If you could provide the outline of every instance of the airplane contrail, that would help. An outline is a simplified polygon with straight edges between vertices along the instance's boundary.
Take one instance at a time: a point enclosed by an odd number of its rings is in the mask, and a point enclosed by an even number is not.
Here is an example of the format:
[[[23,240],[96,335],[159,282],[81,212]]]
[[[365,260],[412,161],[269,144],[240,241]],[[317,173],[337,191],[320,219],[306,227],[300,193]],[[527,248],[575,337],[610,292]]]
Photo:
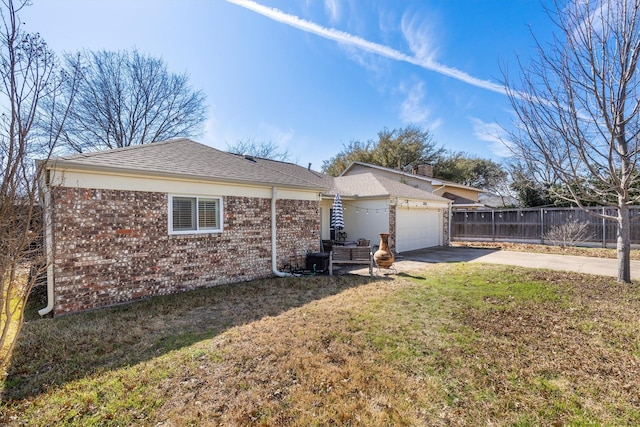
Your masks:
[[[284,12],[278,9],[262,5],[251,0],[226,0],[226,1],[257,13],[273,20],[315,35],[347,45],[394,60],[410,63],[420,67],[455,79],[480,88],[500,93],[507,94],[503,86],[490,81],[477,78],[457,69],[426,59],[422,59],[408,55],[390,47],[367,40],[349,33],[331,28],[324,27],[315,23]]]

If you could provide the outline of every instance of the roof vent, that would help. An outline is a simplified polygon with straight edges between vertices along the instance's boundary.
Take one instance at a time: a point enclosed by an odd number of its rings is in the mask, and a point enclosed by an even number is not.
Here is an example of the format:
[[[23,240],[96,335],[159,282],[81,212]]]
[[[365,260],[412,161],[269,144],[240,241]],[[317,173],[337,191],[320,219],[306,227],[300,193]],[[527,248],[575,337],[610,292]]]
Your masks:
[[[254,162],[256,161],[254,157],[255,156],[253,156],[249,154],[245,154],[244,157],[247,160]]]

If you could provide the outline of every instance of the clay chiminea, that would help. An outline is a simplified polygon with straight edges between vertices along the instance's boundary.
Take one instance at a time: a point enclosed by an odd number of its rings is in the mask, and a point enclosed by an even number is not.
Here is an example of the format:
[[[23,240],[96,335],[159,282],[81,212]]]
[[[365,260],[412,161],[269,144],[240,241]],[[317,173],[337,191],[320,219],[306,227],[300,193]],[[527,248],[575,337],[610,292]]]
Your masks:
[[[388,243],[389,233],[380,233],[380,242],[379,249],[374,253],[373,257],[376,264],[378,268],[387,268],[391,267],[394,262],[394,254],[389,250]]]

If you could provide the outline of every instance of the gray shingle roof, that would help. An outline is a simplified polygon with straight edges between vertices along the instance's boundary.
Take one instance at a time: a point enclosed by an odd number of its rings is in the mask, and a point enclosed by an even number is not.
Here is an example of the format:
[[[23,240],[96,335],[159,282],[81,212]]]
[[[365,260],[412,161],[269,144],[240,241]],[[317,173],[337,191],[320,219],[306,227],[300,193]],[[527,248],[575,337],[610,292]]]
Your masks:
[[[117,149],[63,156],[49,160],[58,167],[73,167],[91,170],[105,170],[124,173],[170,176],[226,182],[283,186],[318,190],[331,195],[338,193],[346,197],[397,197],[448,202],[445,198],[433,194],[372,173],[334,177],[291,163],[258,158],[248,158],[242,155],[228,153],[188,139],[176,139],[160,142]]]
[[[409,173],[386,167],[356,161],[351,163],[341,174],[340,176],[348,176],[349,170],[357,165],[377,170],[387,171],[398,175],[431,182],[432,185],[442,185],[475,191],[482,192],[483,190],[465,185],[443,180],[438,178],[428,177],[416,174]]]
[[[331,190],[333,193],[338,192],[344,197],[396,197],[443,202],[450,202],[447,199],[413,187],[373,173],[362,173],[364,174],[342,176],[334,178],[334,185]]]
[[[117,149],[58,157],[49,161],[59,167],[71,166],[87,169],[96,169],[127,173],[178,176],[182,177],[244,183],[285,186],[312,189],[325,190],[331,186],[325,175],[294,164],[257,158],[248,159],[241,155],[228,153],[188,139],[176,139],[165,141]]]

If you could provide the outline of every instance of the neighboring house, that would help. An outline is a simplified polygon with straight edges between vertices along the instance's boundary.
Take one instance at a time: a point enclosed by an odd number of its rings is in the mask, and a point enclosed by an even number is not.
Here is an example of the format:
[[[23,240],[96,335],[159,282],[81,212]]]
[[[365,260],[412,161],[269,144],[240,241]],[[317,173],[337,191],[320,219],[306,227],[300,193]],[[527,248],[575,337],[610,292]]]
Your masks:
[[[186,139],[168,141],[119,149],[61,157],[42,163],[46,229],[46,247],[50,262],[48,273],[48,305],[39,314],[52,311],[56,314],[96,308],[152,296],[226,283],[244,281],[284,274],[280,271],[291,255],[320,251],[320,198],[329,189],[326,176],[296,165],[226,153]]]
[[[509,208],[518,207],[519,203],[518,199],[514,197],[509,195],[503,196],[496,194],[487,192],[481,194],[479,200],[485,208]]]
[[[484,206],[479,201],[479,195],[484,191],[479,189],[455,183],[433,178],[432,173],[432,167],[429,165],[419,165],[417,169],[411,173],[380,166],[359,162],[353,162],[340,176],[351,176],[364,173],[373,173],[387,178],[451,200],[453,209],[471,209]]]
[[[447,199],[378,174],[378,171],[335,177],[331,191],[325,193],[321,206],[322,219],[321,234],[324,240],[330,239],[330,212],[335,194],[340,193],[343,205],[346,239],[353,241],[362,238],[369,240],[373,246],[379,243],[379,232],[390,233],[390,246],[393,252],[402,252],[426,247],[448,245],[449,211],[451,201]]]

